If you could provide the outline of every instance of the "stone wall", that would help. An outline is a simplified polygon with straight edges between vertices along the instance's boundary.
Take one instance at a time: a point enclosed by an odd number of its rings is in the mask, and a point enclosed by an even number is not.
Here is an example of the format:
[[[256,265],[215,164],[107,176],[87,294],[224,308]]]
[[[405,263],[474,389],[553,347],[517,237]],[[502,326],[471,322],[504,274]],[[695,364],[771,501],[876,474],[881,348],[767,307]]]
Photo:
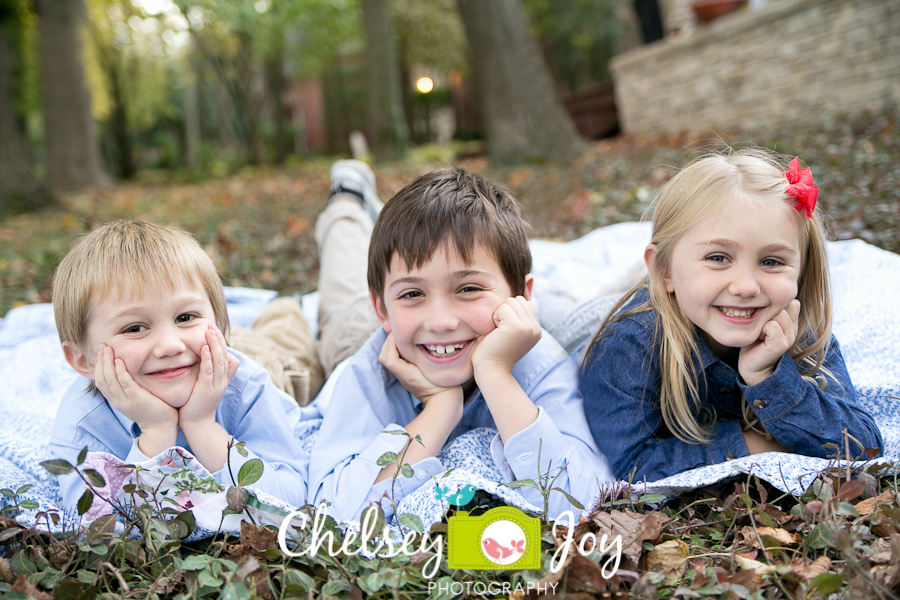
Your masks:
[[[704,132],[747,126],[762,128],[786,121],[814,121],[826,114],[850,114],[868,109],[900,106],[900,0],[784,0],[753,10],[744,10],[724,16],[686,36],[671,37],[617,56],[612,63],[620,121],[624,131],[634,133]]]

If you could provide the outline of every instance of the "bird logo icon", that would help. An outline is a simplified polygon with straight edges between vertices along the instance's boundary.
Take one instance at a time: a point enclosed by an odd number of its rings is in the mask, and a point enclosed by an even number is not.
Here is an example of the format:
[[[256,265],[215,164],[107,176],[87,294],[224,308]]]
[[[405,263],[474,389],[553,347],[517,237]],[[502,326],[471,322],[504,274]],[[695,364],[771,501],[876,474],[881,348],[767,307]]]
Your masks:
[[[502,564],[504,560],[511,557],[515,554],[515,558],[524,553],[525,547],[525,539],[510,542],[511,546],[505,547],[492,538],[483,538],[482,543],[485,554],[495,562]]]
[[[467,505],[472,500],[477,489],[471,484],[467,484],[455,493],[449,493],[449,487],[445,487],[435,486],[435,498],[438,500],[445,500],[450,504],[458,507]]]

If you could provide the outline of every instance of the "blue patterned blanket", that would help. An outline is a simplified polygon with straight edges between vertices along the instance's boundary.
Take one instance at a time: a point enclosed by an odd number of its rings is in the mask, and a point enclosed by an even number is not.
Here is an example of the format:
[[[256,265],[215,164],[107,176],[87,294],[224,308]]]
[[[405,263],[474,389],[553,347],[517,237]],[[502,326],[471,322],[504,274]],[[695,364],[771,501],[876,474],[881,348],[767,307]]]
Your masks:
[[[76,376],[62,358],[50,304],[24,306],[10,311],[0,324],[0,488],[16,489],[28,483],[33,486],[19,498],[35,501],[39,508],[23,510],[18,519],[22,524],[34,524],[38,511],[58,508],[58,487],[54,477],[38,464],[51,457],[48,448],[49,433],[61,396]],[[834,328],[858,393],[883,431],[886,462],[900,459],[900,271],[900,256],[876,248],[858,240],[828,243],[833,284]],[[647,223],[626,223],[597,230],[569,243],[533,241],[535,296],[542,324],[566,346],[575,349],[597,325],[611,301],[596,296],[623,277],[641,258],[650,233]],[[784,491],[799,493],[830,461],[774,452],[693,470],[649,484],[647,491],[669,495],[751,472]],[[224,493],[199,485],[209,474],[188,454],[172,450],[144,464],[167,476],[160,490],[170,505],[194,510],[198,526],[192,538],[210,536],[220,522]],[[497,495],[511,505],[537,512],[539,507],[529,505],[517,491],[504,486],[487,449],[493,431],[481,429],[459,437],[445,448],[440,458],[453,471],[439,482],[452,493],[468,483]],[[249,327],[274,292],[241,288],[225,288],[232,326]],[[401,502],[397,512],[417,515],[425,527],[439,520],[447,509],[446,501],[435,498],[433,486],[424,486]],[[257,492],[254,512],[263,522],[277,523],[292,508],[275,498]],[[315,438],[319,420],[304,421],[296,433],[309,448]],[[112,461],[91,457],[105,473],[116,472]],[[304,312],[315,316],[316,294],[304,299]],[[222,525],[224,531],[239,531],[238,518],[231,517]],[[110,485],[121,490],[124,480],[111,478]],[[12,503],[11,498],[1,496],[0,508]],[[102,513],[102,507],[95,505],[92,517]]]

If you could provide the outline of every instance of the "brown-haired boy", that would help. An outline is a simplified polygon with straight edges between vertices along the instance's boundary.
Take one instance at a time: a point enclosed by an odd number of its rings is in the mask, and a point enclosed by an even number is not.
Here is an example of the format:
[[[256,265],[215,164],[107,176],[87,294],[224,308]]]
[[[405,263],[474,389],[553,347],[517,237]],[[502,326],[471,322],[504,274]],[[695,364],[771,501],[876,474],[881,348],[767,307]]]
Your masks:
[[[404,460],[414,466],[415,477],[398,479],[393,492],[396,502],[445,469],[436,456],[446,442],[476,427],[493,427],[499,431],[491,443],[491,454],[506,479],[535,479],[552,468],[567,467],[554,484],[585,504],[595,496],[600,484],[612,478],[605,460],[597,450],[585,420],[575,363],[548,334],[543,335],[531,300],[531,257],[524,223],[512,193],[476,174],[450,167],[417,178],[386,203],[372,231],[368,255],[368,282],[371,302],[381,326],[335,376],[334,386],[310,460],[309,484],[310,500],[330,502],[329,514],[339,520],[355,518],[370,502],[379,502],[390,487],[396,466],[378,467],[376,460],[387,451],[401,452],[407,438],[382,432],[403,429],[424,442],[410,444]],[[562,494],[550,496],[550,512],[555,515],[572,507]],[[543,502],[534,490],[525,490],[526,499],[540,506]],[[361,208],[356,209],[358,219],[365,216]]]

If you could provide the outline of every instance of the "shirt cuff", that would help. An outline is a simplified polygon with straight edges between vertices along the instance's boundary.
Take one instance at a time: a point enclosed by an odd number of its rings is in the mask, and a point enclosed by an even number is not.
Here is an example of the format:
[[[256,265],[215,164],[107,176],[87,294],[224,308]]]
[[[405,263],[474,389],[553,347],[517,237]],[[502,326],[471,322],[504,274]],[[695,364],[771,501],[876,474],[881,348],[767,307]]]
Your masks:
[[[552,468],[562,468],[564,464],[556,464],[558,457],[564,455],[570,441],[559,431],[557,426],[547,414],[543,407],[537,407],[539,412],[538,416],[533,423],[508,439],[504,446],[498,433],[491,441],[491,454],[500,471],[508,480],[532,478],[548,470],[548,462],[553,461]],[[539,450],[542,464],[538,467],[538,454]]]
[[[720,464],[726,461],[750,455],[743,433],[740,420],[736,419],[716,422],[716,431],[712,440],[703,446],[706,450],[710,464]]]
[[[138,439],[134,438],[132,444],[132,445],[125,459],[125,464],[130,464],[137,465],[147,461],[152,458],[145,455],[138,447]]]
[[[749,386],[739,380],[739,386],[747,402],[762,422],[778,417],[793,408],[800,400],[803,394],[803,387],[804,383],[793,360],[788,354],[784,354],[779,360],[775,370],[771,375],[756,385]]]

